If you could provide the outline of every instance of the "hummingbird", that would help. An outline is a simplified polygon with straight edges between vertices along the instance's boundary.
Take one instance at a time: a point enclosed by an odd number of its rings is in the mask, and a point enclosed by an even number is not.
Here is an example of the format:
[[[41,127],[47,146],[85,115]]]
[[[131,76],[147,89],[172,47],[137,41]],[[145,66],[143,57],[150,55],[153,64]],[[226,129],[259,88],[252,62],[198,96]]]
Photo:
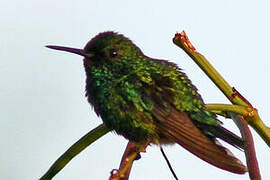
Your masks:
[[[245,165],[216,139],[220,139],[239,149],[244,149],[245,142],[239,137],[222,126],[222,122],[218,120],[215,114],[207,110],[204,102],[196,87],[192,83],[183,71],[175,64],[169,61],[151,58],[143,54],[140,48],[135,45],[132,41],[123,35],[112,31],[106,31],[97,35],[89,41],[83,49],[79,49],[67,47],[48,45],[47,48],[78,54],[84,57],[83,62],[86,74],[86,97],[96,113],[102,120],[107,127],[130,141],[138,143],[146,143],[159,145],[174,144],[178,144],[199,158],[217,167],[230,172],[238,174],[243,174],[248,171]]]

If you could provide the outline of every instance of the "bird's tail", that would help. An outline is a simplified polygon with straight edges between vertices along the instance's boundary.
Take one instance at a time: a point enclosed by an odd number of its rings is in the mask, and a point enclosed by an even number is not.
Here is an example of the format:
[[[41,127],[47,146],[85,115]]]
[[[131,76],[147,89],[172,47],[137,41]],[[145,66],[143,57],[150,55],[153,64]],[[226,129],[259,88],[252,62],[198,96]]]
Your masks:
[[[196,126],[202,131],[206,133],[204,134],[208,134],[211,139],[211,136],[219,138],[231,145],[241,150],[244,150],[245,143],[242,138],[241,138],[235,134],[221,126],[217,126],[200,123],[196,123]]]
[[[156,111],[154,114],[159,120],[157,127],[162,136],[163,136],[170,140],[170,141],[178,143],[181,146],[201,159],[217,167],[230,172],[238,174],[244,174],[247,170],[246,166],[242,164],[242,162],[233,155],[228,149],[224,147],[214,138],[210,138],[205,135],[193,122],[185,112],[180,112],[174,109],[168,114],[163,114],[162,111]]]

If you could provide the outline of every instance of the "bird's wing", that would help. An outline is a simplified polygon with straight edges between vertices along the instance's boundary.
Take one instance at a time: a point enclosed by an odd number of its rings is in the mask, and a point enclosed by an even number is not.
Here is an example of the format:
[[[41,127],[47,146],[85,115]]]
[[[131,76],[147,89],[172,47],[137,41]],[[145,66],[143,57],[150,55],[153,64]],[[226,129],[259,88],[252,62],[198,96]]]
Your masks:
[[[160,108],[156,108],[153,112],[154,117],[157,119],[157,127],[162,136],[169,139],[169,140],[177,143],[183,147],[187,150],[203,160],[217,167],[228,171],[234,173],[240,174],[244,174],[247,170],[246,166],[242,164],[240,160],[235,157],[229,150],[224,147],[219,143],[218,143],[216,139],[211,139],[204,135],[199,128],[197,128],[192,119],[190,119],[186,112],[181,112],[172,107],[169,113],[164,111]]]

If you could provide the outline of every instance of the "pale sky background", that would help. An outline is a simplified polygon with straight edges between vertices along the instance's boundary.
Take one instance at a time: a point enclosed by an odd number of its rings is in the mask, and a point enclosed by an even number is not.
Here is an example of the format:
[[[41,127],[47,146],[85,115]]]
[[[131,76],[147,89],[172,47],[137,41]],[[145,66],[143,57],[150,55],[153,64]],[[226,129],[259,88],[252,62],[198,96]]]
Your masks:
[[[270,87],[269,83],[270,73],[269,49],[270,35],[270,3],[266,0],[251,1],[247,0],[234,0],[172,1],[151,0],[145,1],[139,0],[133,1],[123,0],[105,1],[79,0],[75,1],[65,0],[28,1],[14,0],[1,2],[0,13],[0,118],[0,180],[35,180],[41,177],[58,157],[82,136],[101,123],[90,107],[84,95],[85,83],[85,75],[82,63],[82,57],[63,52],[50,50],[43,46],[51,44],[83,48],[88,41],[98,33],[109,30],[113,30],[124,34],[136,43],[146,55],[154,58],[168,59],[178,64],[186,73],[199,90],[206,103],[229,103],[226,99],[190,58],[180,49],[171,42],[175,33],[185,30],[197,50],[206,56],[231,85],[236,87],[259,111],[261,118],[270,126],[269,102],[270,98]],[[70,162],[60,173],[55,176],[55,180],[71,180],[108,179],[111,170],[118,167],[123,152],[127,142],[123,137],[118,136],[113,133],[109,133],[94,143]],[[165,146],[165,150],[177,174],[180,179],[217,179],[244,180],[248,179],[248,175],[235,175],[212,166],[199,159],[179,146]],[[169,170],[157,147],[153,146],[147,148],[147,153],[143,153],[141,159],[135,162],[130,176],[130,180],[158,179],[163,180],[174,179]],[[269,148],[253,130],[254,137],[258,159],[263,179],[270,179],[270,153]],[[221,118],[227,128],[237,133],[238,132],[231,120]],[[232,147],[229,148],[245,163],[244,154]]]

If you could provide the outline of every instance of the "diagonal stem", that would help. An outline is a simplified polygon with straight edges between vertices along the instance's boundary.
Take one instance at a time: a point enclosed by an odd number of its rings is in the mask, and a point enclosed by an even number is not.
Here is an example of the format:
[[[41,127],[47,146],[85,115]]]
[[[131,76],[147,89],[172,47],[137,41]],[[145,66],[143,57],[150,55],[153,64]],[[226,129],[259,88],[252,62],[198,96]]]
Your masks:
[[[266,143],[270,148],[270,130],[263,122],[260,118],[256,109],[252,107],[248,101],[241,95],[240,94],[235,88],[231,87],[209,62],[205,57],[198,52],[196,50],[191,43],[188,38],[185,32],[183,30],[183,32],[179,34],[177,33],[173,39],[173,42],[178,46],[184,50],[215,84],[232,103],[232,104],[239,105],[244,107],[248,107],[253,108],[252,114],[253,112],[254,114],[253,115],[245,117],[245,119],[251,127],[253,127],[256,131]]]
[[[50,168],[40,179],[41,180],[50,180],[69,163],[69,161],[77,155],[92,143],[104,135],[108,132],[109,132],[108,128],[103,124],[102,124],[97,127],[89,132],[84,136],[80,139],[74,144],[63,154],[58,158]]]
[[[171,165],[168,158],[167,157],[162,147],[163,146],[160,146],[160,150],[169,168],[171,172],[175,179],[175,180],[179,180]]]
[[[145,152],[145,150],[148,145],[148,143],[142,144],[138,144],[134,142],[130,141],[129,142],[123,155],[122,158],[120,165],[119,170],[113,170],[109,179],[110,180],[127,180],[129,179],[129,175],[134,161],[141,157],[140,156],[139,152]],[[114,173],[115,172],[117,173]]]
[[[185,32],[184,31],[180,34],[176,34],[173,40],[174,43],[185,51],[194,61],[204,72],[214,83],[233,104],[236,104],[244,106],[248,106],[248,104],[247,103],[242,101],[242,99],[236,96],[234,99],[231,98],[234,93],[233,89],[229,84],[217,71],[210,63],[205,57],[198,52],[196,50],[191,43],[188,38]]]

